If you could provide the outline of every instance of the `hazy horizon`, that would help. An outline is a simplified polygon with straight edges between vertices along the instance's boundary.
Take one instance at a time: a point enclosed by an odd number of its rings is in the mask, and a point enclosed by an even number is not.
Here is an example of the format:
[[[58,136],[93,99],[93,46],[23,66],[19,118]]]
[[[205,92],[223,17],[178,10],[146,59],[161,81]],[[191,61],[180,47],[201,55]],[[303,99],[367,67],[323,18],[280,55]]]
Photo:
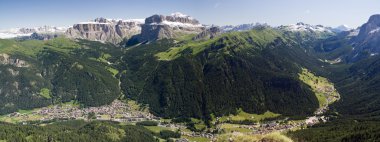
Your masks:
[[[84,21],[88,21],[98,17],[102,17],[116,19],[136,19],[145,18],[155,14],[169,15],[170,13],[179,12],[189,15],[197,19],[203,24],[212,25],[233,25],[249,23],[265,23],[274,26],[293,24],[298,22],[302,22],[315,25],[319,24],[334,27],[345,24],[350,27],[355,28],[366,22],[371,15],[380,13],[380,1],[366,0],[359,1],[351,0],[336,0],[332,1],[324,0],[317,1],[307,0],[291,0],[281,1],[269,0],[265,1],[253,0],[236,0],[232,1],[222,0],[183,0],[179,1],[171,0],[154,1],[150,0],[131,1],[113,0],[94,0],[90,1],[82,0],[58,0],[54,1],[44,0],[2,0],[0,3],[0,17],[3,21],[0,25],[0,29],[5,29],[21,27],[35,27],[47,25],[50,26],[71,26],[76,23]]]

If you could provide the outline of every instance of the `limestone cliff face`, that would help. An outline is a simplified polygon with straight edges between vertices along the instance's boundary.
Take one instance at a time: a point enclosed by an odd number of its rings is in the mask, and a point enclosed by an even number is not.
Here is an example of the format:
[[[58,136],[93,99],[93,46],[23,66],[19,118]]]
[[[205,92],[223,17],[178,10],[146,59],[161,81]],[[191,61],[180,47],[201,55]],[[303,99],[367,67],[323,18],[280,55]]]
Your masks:
[[[70,38],[75,38],[92,40],[97,41],[110,42],[116,44],[120,42],[125,38],[129,38],[140,33],[141,31],[141,27],[142,21],[140,20],[111,20],[103,18],[98,18],[91,22],[84,22],[77,24],[76,24],[71,28],[70,28],[66,31],[65,35]]]
[[[75,25],[67,30],[65,34],[67,37],[72,38],[86,39],[88,40],[108,42],[112,43],[117,44],[126,39],[135,38],[140,42],[151,41],[167,38],[167,39],[174,38],[187,34],[198,34],[205,30],[205,26],[201,25],[198,20],[186,15],[179,13],[174,13],[169,16],[159,15],[154,15],[143,20],[135,19],[137,20],[115,20],[102,18],[98,18],[90,22],[83,22]]]
[[[145,19],[145,23],[141,26],[141,33],[139,37],[140,42],[141,41],[150,41],[168,38],[166,39],[174,38],[186,34],[198,34],[203,31],[205,27],[199,23],[199,21],[189,16],[179,13],[174,13],[169,16],[159,15],[154,15]]]
[[[189,16],[185,15],[181,13],[174,13],[169,16],[159,15],[154,15],[145,19],[145,24],[160,23],[164,23],[165,21],[170,22],[176,22],[195,25],[199,25],[200,24],[199,21]]]

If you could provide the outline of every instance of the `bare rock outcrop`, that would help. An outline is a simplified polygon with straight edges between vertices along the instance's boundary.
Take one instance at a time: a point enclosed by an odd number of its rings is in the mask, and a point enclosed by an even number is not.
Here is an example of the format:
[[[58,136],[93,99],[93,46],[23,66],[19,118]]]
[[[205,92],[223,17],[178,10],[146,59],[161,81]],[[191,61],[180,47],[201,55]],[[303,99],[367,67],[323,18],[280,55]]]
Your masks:
[[[369,19],[367,23],[363,24],[360,28],[360,30],[357,36],[353,38],[353,41],[352,46],[354,47],[352,52],[350,56],[350,61],[354,62],[359,60],[373,56],[376,56],[380,54],[380,14],[375,14],[377,15],[372,15]]]
[[[137,19],[129,20],[117,20],[101,18],[97,18],[93,21],[89,22],[82,22],[73,26],[66,31],[65,35],[70,38],[75,38],[92,40],[97,41],[110,42],[116,44],[120,42],[125,38],[129,38],[140,33],[141,32],[141,28],[142,20]]]
[[[145,19],[145,23],[142,26],[141,33],[139,36],[139,41],[151,41],[161,39],[167,39],[179,37],[179,36],[187,34],[198,34],[202,32],[205,28],[206,27],[199,23],[199,21],[191,17],[177,12],[178,13],[174,13],[169,16],[159,15],[154,15]]]
[[[214,27],[216,26],[212,27],[206,29],[193,38],[193,40],[205,40],[212,39],[220,35],[222,34],[220,33],[222,33],[220,28],[218,27]]]
[[[120,43],[122,41],[130,39],[136,40],[139,42],[152,41],[161,39],[165,39],[175,38],[183,35],[190,34],[198,34],[205,30],[205,26],[199,23],[199,21],[191,17],[177,12],[172,14],[168,16],[160,15],[154,15],[149,17],[144,20],[143,19],[121,20],[117,20],[102,18],[97,18],[92,21],[88,22],[82,22],[73,26],[66,31],[65,35],[70,38],[81,39],[85,39],[89,40],[98,41],[108,42],[116,44]]]
[[[23,60],[22,60],[15,58],[11,58],[8,54],[2,53],[4,54],[0,54],[0,65],[10,65],[18,67],[28,67],[29,65]]]

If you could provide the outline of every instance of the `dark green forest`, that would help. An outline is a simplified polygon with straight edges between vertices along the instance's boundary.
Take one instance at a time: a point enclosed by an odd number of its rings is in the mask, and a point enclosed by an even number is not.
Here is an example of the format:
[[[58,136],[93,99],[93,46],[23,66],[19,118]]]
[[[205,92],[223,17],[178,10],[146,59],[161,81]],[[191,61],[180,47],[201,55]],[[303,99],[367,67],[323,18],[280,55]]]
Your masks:
[[[0,140],[4,140],[12,142],[41,142],[45,141],[54,142],[91,142],[95,141],[100,142],[154,142],[157,140],[150,131],[144,128],[139,126],[125,125],[120,125],[116,123],[112,122],[100,122],[96,121],[92,122],[76,121],[67,121],[65,122],[56,122],[45,126],[27,125],[21,125],[1,123],[0,126]]]
[[[219,116],[234,113],[239,108],[251,113],[262,113],[268,110],[285,115],[309,115],[318,107],[318,102],[315,96],[308,86],[299,81],[297,73],[301,70],[302,64],[297,64],[298,57],[292,57],[292,54],[302,54],[298,56],[307,56],[299,45],[283,37],[282,33],[269,28],[263,28],[247,32],[226,34],[214,40],[198,44],[191,41],[175,44],[170,41],[162,41],[129,49],[123,57],[126,66],[121,75],[122,89],[127,96],[148,104],[154,114],[167,117],[188,117],[207,118],[211,113]],[[176,58],[168,60],[160,60],[157,53],[178,54]],[[171,53],[172,49],[167,48],[174,46],[182,51],[175,53]]]
[[[380,128],[377,126],[380,126],[380,121],[364,121],[348,119],[341,119],[343,120],[329,122],[324,124],[320,124],[303,130],[293,132],[289,132],[288,135],[291,136],[294,141],[304,142],[340,142],[338,141],[345,142],[357,142],[378,141],[380,138]]]
[[[380,86],[379,87],[380,75],[379,77],[380,66],[379,62],[380,58],[377,56],[367,58],[354,62],[349,59],[353,47],[349,44],[352,39],[348,36],[348,32],[342,32],[342,33],[332,37],[318,41],[313,48],[313,53],[316,57],[324,59],[333,60],[339,57],[342,59],[342,62],[336,64],[326,65],[323,70],[313,70],[317,73],[327,77],[334,83],[341,95],[342,99],[332,105],[331,111],[339,114],[339,118],[327,123],[314,126],[307,129],[291,132],[290,135],[298,141],[377,141],[380,137],[379,130],[378,128],[380,125],[378,121],[380,117],[379,108],[380,110],[380,97],[378,94]]]
[[[31,109],[74,100],[84,107],[106,105],[117,99],[129,98],[149,107],[150,112],[158,116],[172,118],[188,118],[193,117],[203,119],[207,123],[212,114],[216,116],[235,114],[239,108],[245,112],[258,114],[269,111],[286,116],[310,116],[318,107],[318,101],[311,89],[297,77],[304,67],[317,75],[325,77],[332,81],[343,98],[333,105],[330,112],[339,114],[338,119],[288,134],[298,141],[359,141],[379,139],[377,126],[379,126],[380,108],[379,83],[380,57],[375,56],[352,63],[348,58],[352,47],[347,33],[342,33],[335,36],[312,33],[300,33],[286,32],[268,27],[261,27],[245,32],[230,32],[209,40],[195,41],[191,39],[164,39],[145,44],[122,47],[106,43],[58,38],[47,41],[23,40],[0,40],[0,53],[10,55],[9,59],[25,61],[28,66],[22,67],[6,62],[5,55],[0,55],[0,114],[15,112],[21,109]],[[163,132],[159,134],[146,133],[145,129],[135,126],[120,126],[116,124],[99,122],[90,122],[72,126],[64,124],[53,124],[49,126],[1,124],[0,139],[12,141],[50,141],[123,141],[127,139],[139,141],[144,135],[144,141],[154,141],[153,135],[162,137],[177,136],[176,132]],[[333,60],[342,56],[342,62],[332,64],[323,60]],[[113,132],[109,136],[98,133]]]
[[[0,99],[0,114],[14,112],[20,109],[29,109],[75,100],[86,106],[98,106],[110,103],[121,95],[120,89],[118,85],[118,81],[109,70],[112,67],[102,60],[105,51],[113,50],[113,55],[118,55],[120,49],[110,44],[99,44],[96,42],[80,41],[82,42],[75,42],[68,39],[59,38],[48,41],[25,41],[1,40],[0,50],[4,53],[9,54],[10,58],[16,60],[22,60],[27,63],[28,67],[17,67],[8,64],[0,65],[0,80],[1,84]],[[115,59],[111,57],[106,58],[111,61]],[[43,89],[46,93],[42,94]]]

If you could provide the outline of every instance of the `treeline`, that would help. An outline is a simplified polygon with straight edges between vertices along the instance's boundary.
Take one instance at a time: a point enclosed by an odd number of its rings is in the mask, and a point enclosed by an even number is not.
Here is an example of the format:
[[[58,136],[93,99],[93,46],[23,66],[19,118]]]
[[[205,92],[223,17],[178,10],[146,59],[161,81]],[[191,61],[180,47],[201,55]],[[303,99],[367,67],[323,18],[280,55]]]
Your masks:
[[[155,142],[156,138],[146,129],[142,127],[137,126],[125,125],[120,125],[116,123],[110,122],[101,122],[93,121],[95,122],[72,121],[68,121],[66,122],[60,122],[49,124],[45,126],[25,125],[20,125],[1,123],[0,126],[0,140],[20,142],[28,141],[28,142],[32,141],[39,142],[45,141],[54,142],[64,141],[79,142],[91,142],[95,141],[100,142],[122,142],[126,141],[131,142]]]
[[[353,120],[338,120],[322,124],[319,124],[309,128],[300,130],[294,131],[289,132],[288,135],[292,137],[293,140],[301,142],[305,141],[310,142],[336,142],[340,141],[345,142],[357,142],[374,141],[378,141],[380,138],[380,122],[378,121],[357,120]]]

